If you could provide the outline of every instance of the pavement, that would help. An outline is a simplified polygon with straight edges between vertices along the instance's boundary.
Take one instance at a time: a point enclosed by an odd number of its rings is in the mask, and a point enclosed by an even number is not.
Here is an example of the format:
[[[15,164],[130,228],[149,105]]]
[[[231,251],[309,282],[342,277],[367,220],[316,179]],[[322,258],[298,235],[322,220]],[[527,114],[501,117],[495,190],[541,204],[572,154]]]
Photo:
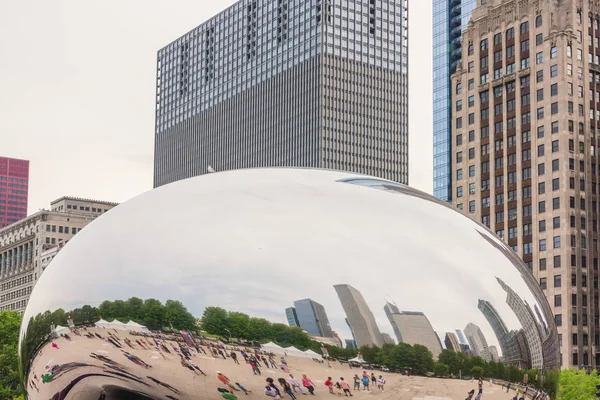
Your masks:
[[[105,341],[72,335],[73,340],[59,339],[54,342],[60,347],[54,350],[48,343],[33,361],[30,379],[34,381],[39,391],[28,386],[29,399],[50,399],[75,379],[84,374],[98,374],[102,376],[91,376],[75,384],[66,399],[97,399],[102,389],[123,387],[161,399],[206,399],[223,400],[217,389],[225,386],[215,377],[218,370],[231,379],[232,384],[239,383],[252,392],[245,396],[243,392],[234,392],[238,399],[265,399],[264,388],[266,377],[272,377],[276,382],[279,377],[288,378],[287,373],[280,369],[261,368],[262,376],[254,375],[251,368],[238,353],[239,365],[235,364],[231,358],[223,359],[193,352],[192,359],[208,376],[198,375],[181,365],[179,356],[172,351],[164,359],[156,349],[144,350],[134,342],[139,337],[113,331],[124,346],[120,349]],[[377,376],[382,375],[387,380],[383,393],[375,388],[370,391],[352,391],[356,400],[374,398],[381,400],[464,400],[471,389],[477,390],[477,382],[401,375],[372,370]],[[306,374],[316,385],[315,398],[330,399],[341,396],[330,394],[323,383],[330,375],[335,382],[341,377],[352,384],[353,374],[361,374],[362,370],[337,363],[318,363],[308,358],[286,357],[290,371],[300,382],[302,374]],[[70,362],[79,362],[89,364],[66,372],[46,384],[40,382],[47,365],[65,364]],[[482,400],[508,400],[512,397],[498,386],[485,382],[483,388]],[[103,363],[91,357],[92,352],[122,364],[124,372],[140,378],[139,382],[117,374]],[[128,360],[121,350],[134,354],[153,367],[147,369]],[[123,341],[126,336],[134,343],[135,349],[128,348]],[[156,383],[147,377],[154,378],[171,386],[174,390]],[[281,400],[292,400],[284,392]],[[106,337],[106,332],[101,329],[96,329],[100,334]],[[298,394],[298,400],[311,397]],[[34,372],[39,380],[32,379]]]

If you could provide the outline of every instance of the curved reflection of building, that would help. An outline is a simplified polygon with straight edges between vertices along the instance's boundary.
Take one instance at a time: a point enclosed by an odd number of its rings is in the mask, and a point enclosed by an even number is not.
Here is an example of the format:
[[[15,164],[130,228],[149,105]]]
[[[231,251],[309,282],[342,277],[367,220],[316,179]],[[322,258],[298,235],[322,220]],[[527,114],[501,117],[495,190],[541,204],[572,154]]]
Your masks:
[[[447,349],[453,350],[454,351],[461,354],[462,350],[456,334],[452,332],[447,332],[445,336],[444,342]]]
[[[481,311],[489,323],[499,343],[504,363],[508,365],[513,365],[522,368],[526,368],[530,367],[526,350],[520,347],[516,337],[516,332],[513,331],[509,331],[506,325],[497,311],[489,301],[479,299],[478,307]]]
[[[300,327],[307,332],[311,336],[332,338],[333,334],[325,309],[322,305],[311,299],[302,299],[294,302],[294,306],[296,317]]]
[[[435,332],[428,318],[422,312],[400,311],[396,307],[393,313],[388,314],[390,322],[399,332],[398,341],[412,345],[419,344],[425,346],[433,355],[434,359],[437,359],[442,350],[441,343],[438,336]]]
[[[348,324],[352,329],[353,335],[359,348],[363,346],[376,346],[380,347],[384,345],[383,337],[377,325],[374,317],[362,294],[356,289],[350,285],[344,284],[334,286],[347,317]]]
[[[482,357],[485,361],[492,361],[491,352],[490,354],[488,343],[483,333],[479,327],[473,323],[468,323],[466,327],[463,330],[466,337],[470,346],[473,356],[478,356]]]
[[[490,353],[492,358],[492,361],[497,362],[501,361],[500,360],[500,357],[496,346],[491,345],[493,346],[489,346]]]
[[[541,368],[543,365],[542,338],[542,334],[540,325],[537,322],[533,312],[527,302],[522,300],[507,284],[497,277],[498,282],[507,294],[506,302],[513,311],[521,324],[525,333],[531,357],[531,364],[532,368]]]
[[[508,258],[515,267],[520,273],[522,278],[540,306],[543,310],[536,312],[545,328],[543,335],[540,339],[542,343],[542,361],[545,367],[553,368],[557,368],[561,365],[560,360],[560,348],[557,344],[559,341],[553,312],[547,300],[539,288],[539,284],[516,253],[508,248],[493,240],[490,236],[478,231],[482,238]],[[532,360],[532,356],[530,352],[529,359]],[[530,350],[528,343],[528,352]],[[532,329],[530,333],[534,333]]]

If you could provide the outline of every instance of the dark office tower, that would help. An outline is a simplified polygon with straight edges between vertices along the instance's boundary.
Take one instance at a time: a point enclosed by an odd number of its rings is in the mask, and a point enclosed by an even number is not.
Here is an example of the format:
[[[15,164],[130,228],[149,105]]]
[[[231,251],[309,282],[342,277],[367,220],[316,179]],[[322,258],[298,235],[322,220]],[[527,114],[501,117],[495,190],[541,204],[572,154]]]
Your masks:
[[[27,216],[28,196],[29,170],[29,161],[4,157],[0,157],[0,228],[7,226],[20,220]]]
[[[471,15],[472,10],[476,7],[476,0],[433,0],[433,105],[434,187],[434,195],[440,199],[446,201],[452,201],[451,153],[451,111],[452,93],[450,89],[451,76],[455,71],[457,66],[461,59],[461,41],[462,31],[467,28]]]
[[[408,182],[408,0],[241,0],[160,50],[157,59],[154,178],[154,187],[209,172],[242,168],[276,166],[321,167],[367,174],[403,183]]]
[[[294,306],[296,317],[300,327],[312,336],[323,337],[334,337],[327,315],[323,306],[320,304],[310,299],[302,299],[294,302]]]
[[[286,318],[290,327],[300,326],[295,308],[294,307],[290,307],[285,309],[286,314]]]

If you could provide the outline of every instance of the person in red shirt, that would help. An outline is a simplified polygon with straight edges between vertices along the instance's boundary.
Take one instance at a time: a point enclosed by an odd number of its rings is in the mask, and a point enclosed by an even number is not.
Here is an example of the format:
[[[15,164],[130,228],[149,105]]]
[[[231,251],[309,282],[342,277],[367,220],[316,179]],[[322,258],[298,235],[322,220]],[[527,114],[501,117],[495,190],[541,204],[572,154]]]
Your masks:
[[[325,381],[325,387],[326,385],[329,389],[329,392],[332,394],[334,394],[332,378],[331,377],[327,377],[329,378]]]

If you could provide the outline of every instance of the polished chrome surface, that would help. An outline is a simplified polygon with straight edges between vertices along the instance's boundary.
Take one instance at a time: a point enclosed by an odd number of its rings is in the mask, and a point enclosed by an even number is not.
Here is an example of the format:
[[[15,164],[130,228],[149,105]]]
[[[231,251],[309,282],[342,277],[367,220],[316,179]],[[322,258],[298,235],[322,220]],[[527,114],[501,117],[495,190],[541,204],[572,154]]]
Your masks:
[[[426,194],[399,184],[354,174],[305,169],[257,169],[217,173],[181,181],[150,191],[113,209],[78,233],[46,269],[35,287],[24,316],[20,345],[23,377],[30,399],[67,398],[79,399],[118,398],[221,398],[223,388],[242,396],[217,379],[217,371],[264,397],[266,375],[276,379],[289,376],[279,368],[256,377],[238,352],[239,366],[228,355],[212,354],[213,339],[188,338],[177,329],[187,323],[175,314],[152,316],[152,302],[131,301],[130,311],[119,310],[126,303],[100,306],[104,301],[136,299],[179,300],[194,317],[201,318],[206,307],[216,307],[287,325],[286,310],[296,304],[296,316],[313,336],[332,336],[332,330],[342,339],[380,346],[391,338],[424,345],[436,356],[445,345],[446,333],[461,330],[466,340],[458,349],[492,359],[494,346],[507,363],[547,370],[557,367],[559,360],[558,336],[550,308],[536,281],[516,254],[486,228]],[[356,371],[337,364],[323,367],[309,356],[288,349],[286,357],[291,372],[300,380],[303,372],[321,383],[329,374],[350,380]],[[93,326],[100,319],[126,318],[147,325],[153,338],[130,333],[144,329],[138,326]],[[75,328],[51,333],[54,324],[63,324],[71,317]],[[267,341],[258,332],[261,324],[255,321],[247,338]],[[227,326],[226,340],[241,335],[237,326]],[[173,325],[175,334],[158,334],[156,329]],[[318,322],[306,310],[316,310]],[[202,326],[204,332],[218,328]],[[329,343],[336,338],[315,340]],[[316,389],[324,394],[322,383]]]

